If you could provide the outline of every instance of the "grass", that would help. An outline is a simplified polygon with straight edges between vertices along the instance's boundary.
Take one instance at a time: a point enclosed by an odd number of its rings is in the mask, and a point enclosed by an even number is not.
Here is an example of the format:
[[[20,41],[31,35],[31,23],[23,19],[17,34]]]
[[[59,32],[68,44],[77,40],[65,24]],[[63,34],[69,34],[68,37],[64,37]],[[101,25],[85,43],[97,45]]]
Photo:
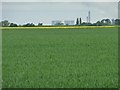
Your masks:
[[[2,89],[2,31],[0,27],[0,89]]]
[[[105,87],[113,88],[118,87],[118,40],[118,33],[117,28],[101,28],[83,29],[75,28],[67,29],[60,28],[62,29],[56,28],[41,28],[18,29],[18,31],[17,28],[12,30],[5,29],[1,32],[3,32],[3,62],[3,88],[98,88]]]

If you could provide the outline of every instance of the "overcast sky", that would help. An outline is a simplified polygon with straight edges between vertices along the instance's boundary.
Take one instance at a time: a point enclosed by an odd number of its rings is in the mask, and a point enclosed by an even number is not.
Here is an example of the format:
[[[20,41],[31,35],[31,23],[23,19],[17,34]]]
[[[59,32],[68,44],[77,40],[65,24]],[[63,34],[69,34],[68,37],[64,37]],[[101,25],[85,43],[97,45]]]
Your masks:
[[[118,2],[120,0],[0,0],[3,2]]]
[[[40,0],[37,2],[38,0],[34,0],[34,3],[33,0],[29,0],[29,2],[26,0],[26,2],[21,1],[23,0],[17,0],[20,2],[13,2],[16,0],[9,0],[9,3],[8,0],[2,0],[2,20],[8,19],[11,23],[12,22],[19,24],[24,24],[28,22],[32,22],[36,24],[40,22],[42,22],[44,24],[51,24],[51,21],[54,20],[63,20],[61,21],[68,20],[76,20],[77,17],[81,17],[83,21],[86,21],[86,17],[88,16],[88,12],[90,9],[91,13],[91,21],[94,22],[95,22],[104,18],[108,18],[112,19],[114,18],[118,18],[118,5],[117,0],[113,2],[112,1],[114,0],[109,0],[109,2],[105,1],[107,2],[77,2],[77,0],[75,0],[72,2],[74,0],[65,0],[63,0],[67,2],[55,2],[53,1],[55,0],[49,0],[49,3],[48,0],[46,2],[42,2],[42,0]],[[56,0],[59,1],[61,0]],[[68,2],[66,1],[70,1]]]

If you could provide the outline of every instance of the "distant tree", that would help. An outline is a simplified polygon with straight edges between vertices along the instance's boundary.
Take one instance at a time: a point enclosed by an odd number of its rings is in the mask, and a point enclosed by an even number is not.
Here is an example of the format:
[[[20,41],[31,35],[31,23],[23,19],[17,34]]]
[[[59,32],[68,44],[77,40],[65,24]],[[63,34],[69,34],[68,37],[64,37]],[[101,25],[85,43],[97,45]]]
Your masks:
[[[105,19],[102,19],[101,21],[101,25],[105,25]]]
[[[38,26],[42,26],[43,23],[38,23]]]
[[[84,22],[80,24],[83,26],[87,26],[89,24],[85,22]]]
[[[11,24],[7,21],[9,20],[5,20],[1,22],[3,27],[7,27]]]
[[[115,19],[112,19],[112,20],[111,24],[114,25],[115,25]]]
[[[111,25],[111,23],[110,19],[107,19],[105,20],[107,25]]]
[[[101,22],[102,25],[111,25],[111,23],[110,19],[102,19]]]
[[[36,26],[32,23],[28,23],[26,24],[22,25],[25,27],[32,27]]]
[[[12,23],[10,23],[10,27],[17,27],[19,25]]]
[[[120,25],[120,19],[116,19],[115,21],[115,25]]]
[[[77,25],[79,25],[79,19],[77,17],[76,24]]]
[[[30,25],[31,26],[35,26],[32,22]]]
[[[80,17],[80,26],[82,23],[82,19]]]
[[[98,21],[93,25],[100,26],[103,24],[99,21]]]

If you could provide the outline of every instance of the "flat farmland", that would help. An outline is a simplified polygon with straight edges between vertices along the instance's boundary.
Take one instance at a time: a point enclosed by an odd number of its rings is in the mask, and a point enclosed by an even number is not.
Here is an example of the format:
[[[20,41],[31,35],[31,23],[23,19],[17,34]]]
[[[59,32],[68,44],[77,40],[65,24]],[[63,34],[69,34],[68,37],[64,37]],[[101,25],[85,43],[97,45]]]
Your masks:
[[[117,28],[62,28],[23,28],[19,29],[15,28],[16,29],[3,29],[2,32],[2,62],[3,84],[3,88],[103,88],[101,87],[108,88],[106,87],[113,88],[118,87],[118,32]]]

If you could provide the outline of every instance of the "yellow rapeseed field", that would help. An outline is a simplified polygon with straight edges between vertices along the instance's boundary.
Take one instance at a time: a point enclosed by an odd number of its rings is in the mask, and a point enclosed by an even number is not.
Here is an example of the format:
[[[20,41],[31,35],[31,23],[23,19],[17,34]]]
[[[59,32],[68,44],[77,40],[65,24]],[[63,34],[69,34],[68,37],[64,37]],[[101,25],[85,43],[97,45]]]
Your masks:
[[[120,27],[120,26],[43,26],[39,27],[2,27],[3,30],[8,29],[6,30],[11,29],[20,29],[25,28],[23,29],[34,28],[83,28],[81,29],[86,28],[111,28]]]

